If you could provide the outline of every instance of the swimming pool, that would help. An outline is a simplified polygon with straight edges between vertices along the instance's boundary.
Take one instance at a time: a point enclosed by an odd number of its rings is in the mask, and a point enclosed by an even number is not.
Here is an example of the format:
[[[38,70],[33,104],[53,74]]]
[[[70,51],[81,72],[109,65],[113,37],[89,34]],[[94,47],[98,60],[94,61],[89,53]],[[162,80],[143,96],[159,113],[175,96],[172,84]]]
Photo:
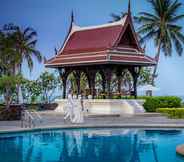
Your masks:
[[[175,150],[177,145],[184,143],[184,130],[152,130],[130,129],[73,129],[69,130],[53,130],[38,132],[23,133],[11,134],[0,135],[0,162],[184,162],[184,158],[176,154]]]

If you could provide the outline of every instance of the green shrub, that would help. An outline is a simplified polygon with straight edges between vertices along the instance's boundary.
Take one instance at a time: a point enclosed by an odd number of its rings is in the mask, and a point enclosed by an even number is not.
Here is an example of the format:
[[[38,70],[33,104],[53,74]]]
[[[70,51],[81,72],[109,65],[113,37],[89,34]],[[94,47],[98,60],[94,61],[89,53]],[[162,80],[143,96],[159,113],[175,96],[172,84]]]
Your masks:
[[[181,100],[182,102],[181,98],[174,96],[158,96],[154,97],[143,97],[141,98],[146,100],[146,101],[143,106],[144,106],[145,110],[148,112],[156,112],[156,109],[161,108],[177,108],[181,107]]]
[[[184,108],[159,108],[158,110],[157,108],[157,112],[167,115],[169,118],[174,118],[179,119],[184,118]]]

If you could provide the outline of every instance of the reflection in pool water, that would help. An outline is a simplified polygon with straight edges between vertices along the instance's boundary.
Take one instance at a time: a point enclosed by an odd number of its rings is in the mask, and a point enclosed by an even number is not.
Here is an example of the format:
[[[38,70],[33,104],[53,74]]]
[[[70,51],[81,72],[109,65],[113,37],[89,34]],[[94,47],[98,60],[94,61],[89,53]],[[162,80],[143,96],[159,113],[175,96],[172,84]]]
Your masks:
[[[79,130],[60,130],[39,132],[0,136],[0,162],[184,162],[184,158],[183,158],[175,153],[175,149],[178,144],[184,143],[184,131],[175,131],[146,130],[124,129],[83,129]]]

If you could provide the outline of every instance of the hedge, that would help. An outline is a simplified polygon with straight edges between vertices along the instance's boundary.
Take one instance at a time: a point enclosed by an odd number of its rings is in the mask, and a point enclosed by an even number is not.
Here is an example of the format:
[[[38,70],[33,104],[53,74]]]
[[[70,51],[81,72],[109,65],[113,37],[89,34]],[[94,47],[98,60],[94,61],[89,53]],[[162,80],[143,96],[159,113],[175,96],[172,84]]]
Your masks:
[[[169,118],[174,118],[179,119],[184,118],[184,108],[159,108],[158,110],[157,108],[157,112],[167,115]]]
[[[143,106],[144,106],[145,110],[148,112],[156,112],[156,109],[161,108],[180,108],[182,103],[181,104],[182,100],[182,99],[178,97],[174,96],[157,96],[153,97],[144,97],[142,98],[146,100]]]

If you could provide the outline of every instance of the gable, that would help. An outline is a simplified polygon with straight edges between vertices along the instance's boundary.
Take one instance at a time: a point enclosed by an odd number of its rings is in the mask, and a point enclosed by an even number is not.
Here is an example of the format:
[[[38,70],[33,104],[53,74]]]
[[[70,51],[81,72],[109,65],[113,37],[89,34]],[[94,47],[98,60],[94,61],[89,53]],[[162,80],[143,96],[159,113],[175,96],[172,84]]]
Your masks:
[[[136,43],[136,41],[132,32],[130,25],[129,24],[125,31],[118,44],[119,47],[129,47],[138,49],[138,47]]]
[[[131,19],[132,18],[127,18],[127,20],[126,24],[119,37],[115,45],[115,47],[120,48],[133,48],[139,51],[142,51],[142,49],[138,41],[138,38],[133,26]]]

